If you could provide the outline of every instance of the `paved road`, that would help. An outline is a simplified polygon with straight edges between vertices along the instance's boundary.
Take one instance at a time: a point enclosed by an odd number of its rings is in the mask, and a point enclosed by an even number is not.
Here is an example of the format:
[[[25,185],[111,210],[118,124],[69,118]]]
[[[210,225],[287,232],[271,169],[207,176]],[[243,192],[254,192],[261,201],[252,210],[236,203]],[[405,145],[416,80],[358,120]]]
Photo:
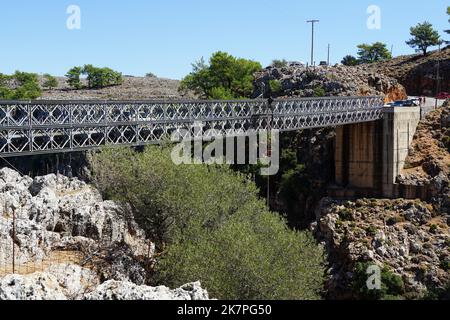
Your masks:
[[[426,116],[427,114],[435,109],[436,104],[436,100],[432,97],[428,97],[427,96],[425,105],[422,106],[422,116]],[[440,100],[437,100],[437,106],[440,107],[442,106],[445,101],[444,99]],[[410,96],[409,99],[417,98],[419,97]]]

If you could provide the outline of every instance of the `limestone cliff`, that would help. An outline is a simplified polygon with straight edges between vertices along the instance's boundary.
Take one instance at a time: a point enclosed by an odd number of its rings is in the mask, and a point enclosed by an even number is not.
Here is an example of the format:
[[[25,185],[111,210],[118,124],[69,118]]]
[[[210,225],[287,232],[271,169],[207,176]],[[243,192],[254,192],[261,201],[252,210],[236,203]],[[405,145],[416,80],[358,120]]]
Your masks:
[[[53,174],[32,179],[7,168],[2,168],[0,172],[0,300],[7,299],[19,300],[24,299],[155,299],[207,299],[207,293],[196,283],[174,290],[163,287],[154,288],[146,286],[149,281],[147,274],[153,262],[154,245],[147,240],[143,231],[124,207],[112,201],[104,201],[98,191],[91,186],[77,179]]]

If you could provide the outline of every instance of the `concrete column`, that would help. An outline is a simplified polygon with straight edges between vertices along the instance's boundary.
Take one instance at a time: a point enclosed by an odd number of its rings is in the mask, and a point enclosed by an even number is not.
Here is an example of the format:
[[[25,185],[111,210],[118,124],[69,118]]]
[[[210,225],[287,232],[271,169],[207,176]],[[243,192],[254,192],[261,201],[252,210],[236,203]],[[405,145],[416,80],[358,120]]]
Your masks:
[[[346,189],[346,195],[382,197],[395,197],[397,189],[395,185],[396,178],[403,168],[418,124],[420,120],[420,107],[397,107],[395,108],[385,108],[383,120],[341,126],[336,129],[335,164],[335,181],[337,185]]]
[[[418,125],[420,121],[420,107],[393,107],[384,109],[383,128],[383,182],[382,193],[384,197],[395,197],[395,189],[396,179],[405,165],[405,162]]]

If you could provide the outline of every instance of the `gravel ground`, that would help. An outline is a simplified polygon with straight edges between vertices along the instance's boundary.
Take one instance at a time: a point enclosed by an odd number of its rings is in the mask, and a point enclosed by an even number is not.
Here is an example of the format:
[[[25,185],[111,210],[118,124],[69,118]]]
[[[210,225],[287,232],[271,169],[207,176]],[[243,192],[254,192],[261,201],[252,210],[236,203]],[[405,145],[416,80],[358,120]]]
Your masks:
[[[99,89],[89,89],[73,90],[68,87],[66,83],[66,79],[63,77],[58,78],[59,85],[58,88],[51,90],[44,90],[41,99],[46,100],[74,100],[78,99],[111,100],[141,100],[170,99],[174,100],[179,99],[190,99],[195,98],[195,94],[189,93],[185,94],[178,91],[181,81],[161,78],[139,77],[132,77],[126,76],[122,85],[115,86]]]

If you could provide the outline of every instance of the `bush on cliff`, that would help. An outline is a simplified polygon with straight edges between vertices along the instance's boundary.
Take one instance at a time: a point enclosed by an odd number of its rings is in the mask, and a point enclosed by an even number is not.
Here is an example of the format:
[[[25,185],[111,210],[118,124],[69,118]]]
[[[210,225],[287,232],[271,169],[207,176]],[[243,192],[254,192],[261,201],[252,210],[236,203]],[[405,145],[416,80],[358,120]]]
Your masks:
[[[188,165],[174,166],[168,149],[152,147],[139,154],[128,149],[106,149],[92,156],[91,162],[96,186],[109,198],[128,203],[136,218],[156,244],[160,255],[155,268],[155,283],[173,286],[195,280],[201,280],[212,296],[223,299],[312,299],[320,297],[324,276],[324,250],[317,245],[309,233],[300,233],[288,229],[285,222],[278,215],[267,210],[263,201],[258,198],[258,189],[245,176],[238,174],[223,166]]]

